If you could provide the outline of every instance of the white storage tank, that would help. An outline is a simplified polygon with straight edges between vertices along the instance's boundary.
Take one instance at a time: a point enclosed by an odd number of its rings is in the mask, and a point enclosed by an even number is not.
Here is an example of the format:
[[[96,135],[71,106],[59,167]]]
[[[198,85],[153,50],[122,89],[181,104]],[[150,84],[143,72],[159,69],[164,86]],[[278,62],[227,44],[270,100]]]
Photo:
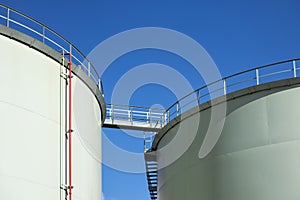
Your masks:
[[[36,200],[42,199],[47,200],[62,200],[70,197],[69,183],[70,177],[69,172],[71,166],[72,192],[72,200],[101,200],[101,128],[105,113],[105,106],[103,97],[99,89],[100,82],[94,81],[90,71],[86,72],[84,68],[73,63],[72,84],[71,92],[69,91],[68,62],[68,57],[46,45],[47,36],[43,35],[42,40],[26,35],[11,27],[13,22],[6,18],[6,26],[0,25],[0,58],[1,62],[0,85],[0,118],[1,122],[0,133],[0,199],[11,200],[27,199]],[[69,144],[69,104],[70,94],[72,98],[72,133],[71,162]],[[76,48],[71,45],[71,50],[75,52]],[[1,9],[8,9],[2,6]]]
[[[210,102],[201,104],[183,113],[171,121],[157,134],[153,143],[151,155],[155,154],[158,167],[158,183],[157,187],[158,199],[163,200],[180,200],[184,199],[195,200],[254,200],[280,200],[284,199],[295,200],[300,198],[300,191],[297,187],[300,183],[300,175],[299,171],[300,163],[300,134],[299,130],[300,108],[300,78],[296,78],[296,66],[295,68],[294,78],[287,79],[261,84],[227,94],[227,108],[224,126],[219,136],[213,132],[207,132],[212,113],[212,109],[225,103],[224,95]],[[189,139],[190,143],[186,149],[182,147]],[[293,69],[287,71],[293,77]],[[207,148],[206,154],[200,151]],[[195,133],[195,125],[199,126]],[[206,147],[208,142],[212,147]],[[182,151],[179,157],[178,151]]]

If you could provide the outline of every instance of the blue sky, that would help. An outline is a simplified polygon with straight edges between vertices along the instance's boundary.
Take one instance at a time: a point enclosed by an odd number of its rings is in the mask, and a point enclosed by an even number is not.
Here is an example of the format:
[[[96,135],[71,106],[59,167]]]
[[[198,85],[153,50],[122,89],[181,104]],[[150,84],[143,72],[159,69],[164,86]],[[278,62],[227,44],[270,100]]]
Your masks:
[[[100,43],[111,36],[130,29],[144,27],[160,27],[167,28],[181,32],[192,38],[204,47],[213,59],[223,76],[254,67],[282,60],[300,57],[300,30],[299,26],[300,12],[300,2],[296,0],[242,1],[218,1],[214,0],[208,1],[185,1],[171,0],[160,1],[156,0],[148,1],[139,0],[123,1],[104,1],[100,0],[80,1],[63,1],[53,0],[38,1],[0,0],[0,2],[24,13],[51,27],[74,44],[87,55]],[[170,53],[158,50],[147,49],[142,51],[136,51],[125,55],[116,60],[102,76],[105,92],[105,99],[109,102],[114,85],[121,77],[125,73],[134,67],[146,63],[163,63],[176,69],[188,79],[195,90],[202,85],[203,81],[193,70],[192,66],[183,59]],[[103,166],[103,190],[106,200],[136,200],[149,199],[145,174],[134,174],[122,172]],[[130,101],[133,105],[150,106],[154,104],[160,104],[167,107],[176,100],[175,96],[166,88],[155,85],[146,85],[134,93]],[[119,130],[104,130],[107,137],[117,145],[129,151],[136,152],[143,152],[143,141],[129,136]],[[102,66],[96,66],[99,70]]]

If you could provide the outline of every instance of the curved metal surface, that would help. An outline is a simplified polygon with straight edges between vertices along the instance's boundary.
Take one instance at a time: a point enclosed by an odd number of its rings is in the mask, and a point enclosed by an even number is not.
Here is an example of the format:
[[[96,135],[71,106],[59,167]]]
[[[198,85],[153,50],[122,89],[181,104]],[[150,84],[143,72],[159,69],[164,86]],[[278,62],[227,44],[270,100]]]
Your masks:
[[[42,23],[14,9],[4,5],[0,3],[0,18],[0,22],[7,27],[11,27],[21,32],[31,36],[45,44],[46,44],[53,48],[58,48],[58,51],[64,52],[68,52],[72,53],[72,56],[74,64],[81,66],[82,70],[93,80],[98,87],[101,93],[104,94],[102,82],[100,77],[97,71],[93,65],[79,49],[68,40],[58,33],[49,27]],[[2,14],[4,10],[5,15]],[[37,29],[37,27],[41,28],[38,30]]]
[[[60,62],[19,41],[0,34],[1,69],[0,80],[0,118],[2,122],[0,134],[0,155],[1,159],[0,176],[0,199],[29,199],[36,200],[42,197],[46,200],[52,200],[65,199],[65,190],[68,186],[67,177],[67,164],[65,160],[69,155],[67,151],[66,137],[68,118],[67,120],[68,100],[66,82],[64,74],[68,71],[61,63],[62,56],[57,53],[60,57]],[[87,83],[82,80],[79,75],[72,75],[73,116],[72,121],[74,133],[72,137],[73,154],[72,159],[74,172],[72,176],[72,182],[74,186],[73,197],[77,199],[90,199],[97,200],[101,198],[101,113],[101,109],[96,96]],[[96,90],[100,93],[96,85],[92,83]],[[13,192],[16,187],[19,192]],[[84,76],[91,82],[90,77]]]
[[[199,158],[199,151],[202,147],[208,124],[207,120],[210,116],[210,108],[199,111],[171,127],[159,143],[156,153],[158,165],[158,193],[159,199],[196,199],[217,200],[222,199],[226,200],[251,199],[296,199],[300,195],[299,191],[295,185],[299,185],[299,168],[300,161],[298,157],[300,150],[300,138],[298,122],[300,110],[299,101],[300,96],[299,77],[265,84],[235,92],[237,96],[228,102],[228,107],[225,124],[220,137],[211,152],[204,158]],[[200,124],[195,137],[187,150],[183,152],[182,156],[172,163],[165,165],[172,158],[176,157],[176,151],[180,150],[178,145],[168,146],[168,150],[163,151],[162,149],[169,145],[176,135],[190,133],[192,124]]]
[[[152,142],[150,150],[152,151],[156,151],[160,142],[170,130],[180,123],[184,120],[196,115],[200,112],[210,109],[213,105],[216,106],[225,102],[229,103],[237,98],[241,98],[248,95],[248,101],[252,101],[262,97],[268,94],[272,94],[283,90],[295,88],[299,87],[300,83],[300,77],[296,77],[298,78],[294,78],[276,81],[273,82],[250,87],[227,94],[226,98],[223,96],[212,100],[208,102],[204,103],[189,110],[176,117],[162,128],[156,136]],[[257,95],[256,93],[261,93],[261,95]],[[251,97],[249,95],[253,96]]]
[[[282,61],[257,67],[230,75],[203,86],[188,94],[177,101],[169,107],[166,111],[164,115],[167,119],[166,123],[168,123],[179,115],[188,110],[196,106],[232,92],[236,91],[253,86],[284,79],[298,77],[297,72],[300,68],[297,68],[297,62],[300,58],[293,59]]]

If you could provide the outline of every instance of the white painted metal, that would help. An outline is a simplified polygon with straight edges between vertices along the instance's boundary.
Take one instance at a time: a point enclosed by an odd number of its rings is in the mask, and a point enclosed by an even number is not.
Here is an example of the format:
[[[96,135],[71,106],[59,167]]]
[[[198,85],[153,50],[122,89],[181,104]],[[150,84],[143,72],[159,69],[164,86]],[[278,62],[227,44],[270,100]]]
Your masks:
[[[61,71],[66,71],[59,63],[29,47],[6,37],[0,35],[0,56],[1,60],[0,87],[0,118],[1,122],[0,133],[0,199],[18,200],[23,199],[40,200],[65,200],[65,193],[60,188],[65,179],[65,165],[64,160],[65,154],[64,150],[65,146],[65,89],[64,80],[61,76]],[[74,76],[73,93],[74,105],[73,158],[73,196],[75,200],[87,199],[96,200],[101,200],[101,165],[99,161],[101,157],[100,145],[101,141],[101,120],[100,109],[94,95],[81,80]]]
[[[300,175],[299,171],[300,161],[300,136],[298,122],[300,118],[300,87],[284,87],[267,90],[236,98],[227,102],[227,117],[220,137],[211,152],[204,158],[199,158],[199,152],[206,134],[211,108],[205,110],[186,118],[170,128],[160,140],[157,147],[158,175],[158,199],[163,200],[201,199],[210,200],[251,200],[255,199],[274,200],[290,199],[295,200],[299,198],[300,192],[298,185],[300,185]],[[185,141],[191,141],[188,150],[181,149]],[[192,128],[196,124],[200,124],[193,139]],[[183,156],[177,159],[178,151],[183,151]],[[172,159],[176,161],[171,164]],[[214,145],[214,141],[209,141]]]

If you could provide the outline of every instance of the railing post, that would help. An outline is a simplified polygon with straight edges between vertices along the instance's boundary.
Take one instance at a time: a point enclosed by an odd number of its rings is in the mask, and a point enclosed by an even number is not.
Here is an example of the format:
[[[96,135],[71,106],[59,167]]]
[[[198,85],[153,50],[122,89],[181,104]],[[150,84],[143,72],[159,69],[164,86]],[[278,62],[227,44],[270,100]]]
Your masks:
[[[112,125],[114,122],[114,105],[112,103],[111,108],[111,115]]]
[[[7,15],[6,22],[6,26],[9,27],[10,15],[10,10],[11,9],[7,8]]]
[[[293,60],[293,72],[294,78],[298,76],[297,75],[296,70],[297,70],[296,66],[296,62],[297,61]]]
[[[149,123],[149,113],[147,111],[146,116],[146,122]]]
[[[130,107],[128,111],[127,110],[128,116],[128,121],[131,122],[131,112]]]
[[[45,43],[45,26],[42,26],[42,41],[44,45]]]
[[[107,108],[107,112],[109,113],[107,113],[111,120],[112,120],[112,109],[111,108]]]
[[[133,111],[131,107],[130,112],[130,119],[133,126]]]
[[[168,110],[168,121],[167,121],[169,124],[170,120],[170,110]]]
[[[199,106],[200,104],[200,90],[198,90],[197,93],[197,100]]]
[[[223,82],[223,88],[224,94],[225,96],[227,94],[227,90],[226,86],[227,88],[226,83],[226,79],[224,77]]]
[[[256,85],[259,85],[259,73],[258,69],[255,70],[256,74]]]
[[[88,76],[91,77],[91,64],[89,60],[88,63]]]
[[[149,108],[150,122],[150,128],[152,125],[152,113],[151,108]]]
[[[73,58],[72,51],[72,44],[69,44],[69,52],[70,56],[72,56]]]
[[[101,85],[101,81],[99,77],[98,79],[98,88],[101,93],[103,92],[102,89]],[[103,94],[102,93],[102,95],[103,95]]]
[[[179,102],[177,102],[176,105],[176,116],[180,115],[179,114]]]

